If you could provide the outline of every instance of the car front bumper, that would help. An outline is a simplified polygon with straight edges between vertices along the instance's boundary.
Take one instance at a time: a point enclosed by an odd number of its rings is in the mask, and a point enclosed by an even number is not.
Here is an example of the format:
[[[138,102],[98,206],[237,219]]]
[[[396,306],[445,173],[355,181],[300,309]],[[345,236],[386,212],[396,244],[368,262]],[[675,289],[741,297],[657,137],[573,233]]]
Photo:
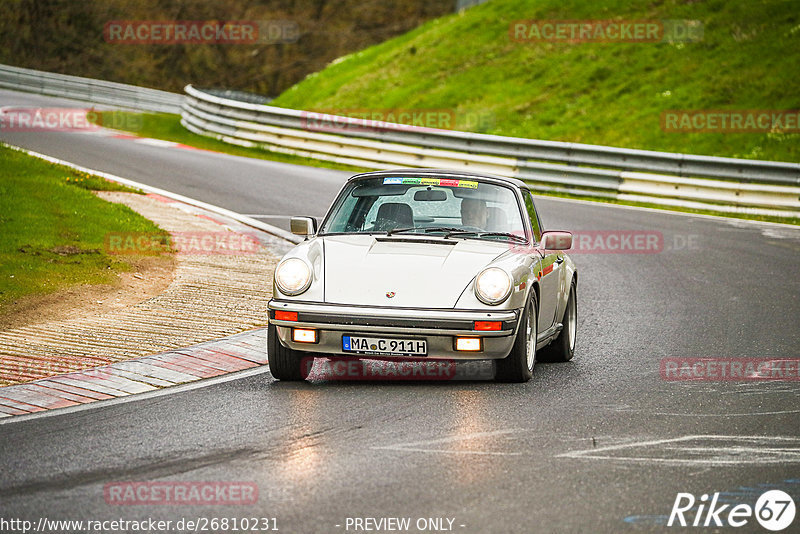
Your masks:
[[[344,351],[342,337],[350,335],[416,340],[427,340],[427,358],[469,360],[501,359],[509,354],[513,345],[521,310],[502,310],[498,311],[423,309],[353,306],[289,301],[285,300],[271,300],[268,305],[270,324],[275,325],[279,339],[283,345],[298,351],[365,358],[389,358],[402,356],[358,354]],[[481,338],[482,350],[475,352],[455,351],[455,341],[457,337]],[[317,343],[299,343],[292,340],[292,328],[313,329],[317,331]],[[474,330],[475,321],[501,321],[501,330],[487,331]],[[276,311],[297,312],[297,321],[279,320],[275,318]]]

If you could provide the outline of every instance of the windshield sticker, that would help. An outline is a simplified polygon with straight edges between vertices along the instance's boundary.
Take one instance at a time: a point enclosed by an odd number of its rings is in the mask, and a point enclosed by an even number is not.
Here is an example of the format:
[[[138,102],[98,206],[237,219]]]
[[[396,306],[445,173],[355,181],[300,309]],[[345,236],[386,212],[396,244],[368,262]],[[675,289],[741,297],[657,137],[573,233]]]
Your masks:
[[[478,185],[477,181],[471,181],[451,179],[427,178],[415,178],[389,177],[383,180],[383,185],[419,185],[436,186],[457,187],[477,189]]]

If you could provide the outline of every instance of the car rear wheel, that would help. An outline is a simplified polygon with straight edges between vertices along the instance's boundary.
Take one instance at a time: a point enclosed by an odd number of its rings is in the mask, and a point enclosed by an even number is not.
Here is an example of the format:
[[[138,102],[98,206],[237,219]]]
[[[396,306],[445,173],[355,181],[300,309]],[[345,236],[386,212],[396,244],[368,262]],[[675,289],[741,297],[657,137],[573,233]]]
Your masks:
[[[313,364],[313,357],[303,357],[303,353],[283,346],[278,338],[276,325],[268,324],[267,348],[269,369],[275,379],[285,381],[300,381],[306,379]]]
[[[519,383],[529,381],[533,375],[533,370],[537,356],[536,352],[538,312],[538,304],[535,293],[531,292],[531,296],[524,310],[513,347],[510,353],[506,358],[496,361],[496,369],[495,380],[502,382],[515,382]]]
[[[558,337],[540,352],[540,360],[550,362],[563,362],[571,360],[574,355],[574,351],[576,343],[577,329],[577,309],[576,286],[574,279],[570,287],[570,291],[562,323],[563,327],[561,332]]]

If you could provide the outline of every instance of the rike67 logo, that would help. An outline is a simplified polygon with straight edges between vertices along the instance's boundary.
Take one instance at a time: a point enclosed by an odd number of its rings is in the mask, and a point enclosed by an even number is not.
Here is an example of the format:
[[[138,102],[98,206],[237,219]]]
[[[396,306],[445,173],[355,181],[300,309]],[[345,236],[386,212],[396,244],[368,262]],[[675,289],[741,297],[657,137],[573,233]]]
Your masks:
[[[703,494],[698,501],[691,493],[678,493],[670,514],[667,526],[718,527],[728,526],[733,527],[742,527],[751,522],[753,518],[764,528],[771,531],[782,531],[792,524],[796,511],[795,504],[791,496],[782,490],[769,490],[759,496],[754,507],[749,504],[742,503],[738,504],[724,503],[720,501],[720,493],[715,493],[709,498],[709,494]]]

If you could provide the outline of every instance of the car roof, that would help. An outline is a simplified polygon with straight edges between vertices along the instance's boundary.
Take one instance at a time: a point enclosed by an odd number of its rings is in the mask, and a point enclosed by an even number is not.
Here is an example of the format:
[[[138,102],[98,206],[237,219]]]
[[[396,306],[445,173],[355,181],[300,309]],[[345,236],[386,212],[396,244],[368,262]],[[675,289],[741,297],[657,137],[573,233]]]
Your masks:
[[[477,178],[491,182],[498,182],[522,188],[529,188],[524,182],[518,179],[485,173],[447,169],[435,169],[431,168],[413,169],[405,168],[403,169],[397,169],[377,171],[357,174],[349,178],[348,181],[365,178],[378,177],[384,176],[391,177],[426,177],[435,176],[439,177],[444,176],[459,178]]]

